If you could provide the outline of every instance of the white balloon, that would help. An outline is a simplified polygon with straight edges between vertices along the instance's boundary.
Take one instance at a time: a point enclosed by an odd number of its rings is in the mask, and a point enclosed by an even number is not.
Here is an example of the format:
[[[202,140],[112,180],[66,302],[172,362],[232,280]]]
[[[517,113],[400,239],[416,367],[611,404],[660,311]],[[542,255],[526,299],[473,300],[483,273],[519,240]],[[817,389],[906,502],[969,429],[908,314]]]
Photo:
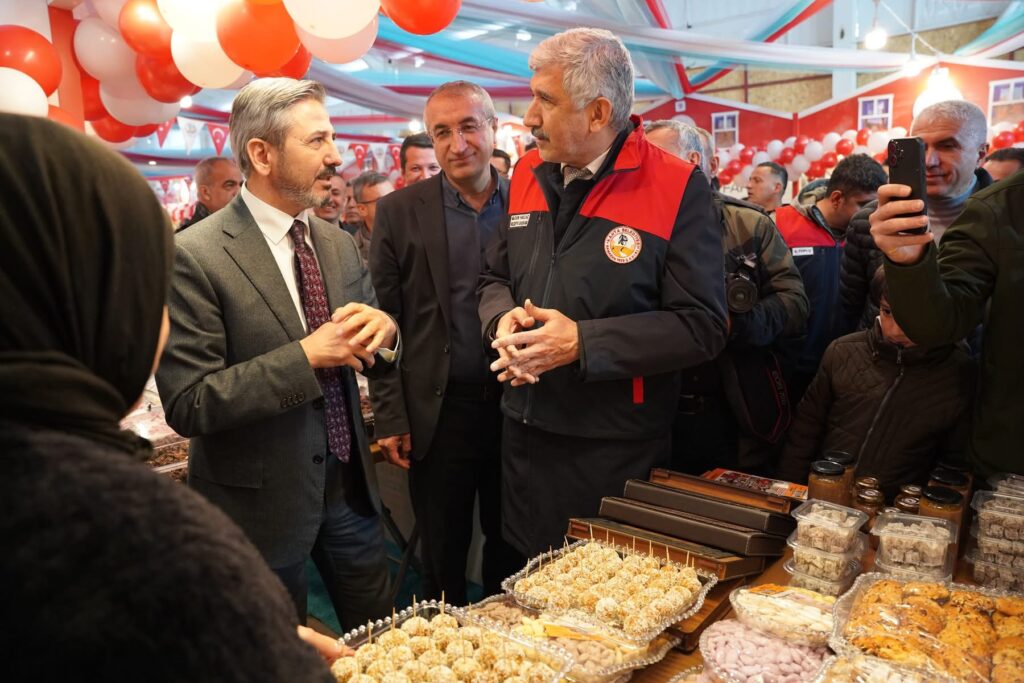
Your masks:
[[[907,137],[908,132],[907,129],[901,126],[898,126],[891,129],[890,132],[892,138],[900,138]]]
[[[47,97],[41,86],[31,77],[19,70],[6,67],[0,67],[0,111],[8,113],[36,116],[48,116],[48,102]]]
[[[777,159],[779,155],[784,148],[784,145],[782,141],[777,139],[772,139],[766,146],[766,151],[769,157],[769,160]]]
[[[719,149],[716,153],[719,160],[719,164],[720,168],[724,168],[729,162],[732,158],[732,156],[727,149]]]
[[[128,77],[134,78],[135,53],[123,40],[117,30],[107,25],[99,17],[89,17],[79,23],[75,31],[73,42],[76,55],[81,66],[89,75],[101,81],[115,82]]]
[[[295,24],[296,28],[320,38],[331,39],[345,38],[359,33],[376,17],[380,7],[380,0],[334,0],[327,2],[320,0],[284,0],[284,5]]]
[[[742,143],[735,143],[728,149],[732,157],[738,157],[739,153],[746,147]]]
[[[116,29],[118,28],[120,11],[127,0],[91,0],[91,3],[97,14],[106,24]]]
[[[816,140],[812,140],[805,146],[803,154],[808,161],[813,162],[820,160],[825,151],[823,144]]]
[[[1012,146],[1012,147],[1017,148],[1024,148],[1024,142],[1015,142]]]
[[[798,175],[805,173],[810,167],[810,162],[805,155],[801,154],[794,157],[791,165]]]
[[[236,90],[241,88],[248,84],[254,77],[254,74],[250,71],[244,70],[242,74],[232,83],[224,87],[224,89],[229,89]]]
[[[105,84],[101,83],[99,92],[101,102],[113,118],[127,125],[138,126],[166,121],[169,116],[163,118],[164,104],[152,98],[139,86],[138,91],[131,96],[125,97],[111,93]]]
[[[204,88],[224,88],[236,82],[245,70],[230,60],[216,40],[211,42],[195,41],[174,30],[171,40],[171,51],[174,62],[183,76],[192,83]]]
[[[300,25],[296,24],[295,28],[301,42],[313,56],[329,63],[339,64],[353,61],[362,57],[370,48],[376,40],[378,29],[378,19],[376,15],[359,32],[346,38],[334,39],[325,39],[304,30]]]
[[[203,42],[217,42],[216,23],[217,12],[223,4],[223,0],[157,0],[158,9],[166,22],[173,30],[173,35],[180,34],[184,37]]]
[[[771,158],[768,152],[763,151],[759,151],[753,155],[751,162],[752,165],[756,167],[758,165],[765,162],[771,161]]]
[[[861,154],[870,155],[868,147],[862,145],[858,145],[853,148],[851,155],[857,154]]]
[[[849,130],[844,131],[842,135],[843,138],[852,140],[856,140],[857,136],[857,131],[852,129],[847,129]]]
[[[784,147],[793,147],[795,143],[796,139],[796,136],[791,136],[787,138],[786,138],[784,142]]]
[[[791,163],[785,165],[786,171],[787,171],[787,175],[790,180],[794,180],[800,176],[800,173],[798,173]]]
[[[1005,121],[1001,121],[993,125],[992,129],[996,135],[1002,132],[1009,131],[1013,131],[1016,124]]]
[[[867,141],[867,147],[868,151],[872,156],[886,150],[890,138],[888,132],[876,131],[870,134]]]
[[[841,135],[835,132],[829,132],[823,137],[822,142],[825,152],[834,151],[837,143],[842,138]]]
[[[753,171],[754,166],[752,164],[748,164],[742,168],[737,180],[734,180],[734,184],[737,184],[741,186],[746,186]]]

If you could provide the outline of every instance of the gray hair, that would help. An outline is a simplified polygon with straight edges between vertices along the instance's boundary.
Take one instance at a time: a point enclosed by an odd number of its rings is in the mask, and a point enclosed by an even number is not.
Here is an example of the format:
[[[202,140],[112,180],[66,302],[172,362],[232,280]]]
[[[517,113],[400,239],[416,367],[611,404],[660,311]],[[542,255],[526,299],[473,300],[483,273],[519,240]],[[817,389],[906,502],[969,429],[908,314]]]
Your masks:
[[[476,83],[464,80],[457,80],[444,83],[433,90],[427,98],[424,108],[424,123],[429,126],[425,115],[427,106],[433,98],[440,96],[467,95],[476,97],[480,101],[486,117],[491,120],[496,119],[496,111],[491,97],[487,91]]]
[[[985,114],[978,106],[968,101],[950,100],[930,105],[921,111],[914,119],[911,126],[911,134],[915,123],[927,119],[940,119],[956,123],[959,129],[965,136],[967,143],[973,147],[975,151],[979,150],[986,144],[988,128]]]
[[[574,28],[555,35],[541,42],[529,57],[529,68],[534,71],[553,66],[564,68],[563,87],[577,109],[581,109],[598,97],[606,97],[612,104],[611,128],[621,130],[627,126],[634,101],[634,70],[630,55],[621,41],[612,33],[606,30],[590,28]]]
[[[664,129],[673,131],[676,135],[677,156],[684,158],[691,153],[697,153],[700,157],[700,167],[705,176],[711,178],[710,165],[711,151],[707,146],[699,128],[689,124],[674,120],[659,120],[651,123],[647,129],[647,133]]]
[[[364,188],[375,186],[389,181],[387,176],[378,172],[370,170],[371,171],[365,171],[355,178],[351,183],[353,190],[353,197],[358,202],[363,201],[363,192]]]
[[[297,80],[286,78],[260,78],[249,83],[240,90],[234,99],[229,120],[231,145],[243,176],[248,178],[253,168],[246,147],[249,140],[258,138],[279,149],[284,143],[286,132],[291,124],[290,108],[301,101],[312,99],[321,103],[325,101],[325,89],[320,83],[310,80]]]
[[[194,172],[194,179],[197,186],[206,185],[211,181],[211,177],[217,164],[222,162],[234,165],[234,161],[228,157],[224,156],[213,156],[202,159],[196,166]]]

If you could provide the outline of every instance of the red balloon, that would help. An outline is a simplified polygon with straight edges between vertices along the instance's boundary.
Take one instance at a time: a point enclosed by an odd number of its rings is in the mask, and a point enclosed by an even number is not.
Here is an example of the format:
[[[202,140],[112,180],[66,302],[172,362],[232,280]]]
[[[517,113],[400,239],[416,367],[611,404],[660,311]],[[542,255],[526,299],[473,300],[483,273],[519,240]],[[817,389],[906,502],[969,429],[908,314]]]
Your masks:
[[[999,149],[1012,146],[1016,140],[1015,134],[1010,131],[1002,131],[993,138],[991,145],[992,149]]]
[[[888,151],[881,151],[872,156],[878,163],[883,164],[888,164]]]
[[[871,132],[870,130],[866,129],[861,129],[857,132],[856,141],[858,145],[866,145]]]
[[[170,46],[172,30],[163,18],[157,6],[156,0],[128,0],[122,8],[119,17],[118,24],[122,37],[131,48],[140,54],[156,57],[171,58]]]
[[[788,164],[792,162],[796,155],[795,149],[791,147],[784,147],[780,153],[777,160],[781,164]]]
[[[744,164],[750,164],[757,150],[753,147],[744,147],[740,152],[739,157],[740,161]]]
[[[236,64],[254,72],[272,72],[285,66],[296,54],[301,45],[292,20],[283,4],[254,4],[245,0],[229,0],[218,10],[216,23],[218,40],[226,55]]]
[[[831,151],[829,152],[825,152],[820,160],[822,164],[826,169],[833,168],[836,164],[838,160],[836,153]]]
[[[22,72],[34,79],[48,96],[52,95],[59,85],[62,77],[62,66],[59,55],[53,45],[39,33],[23,26],[10,24],[0,26],[0,67],[8,67]]]
[[[102,118],[93,121],[92,126],[96,133],[100,138],[109,142],[116,143],[124,142],[133,137],[135,131],[135,127],[126,125],[108,115]]]
[[[178,102],[182,97],[196,93],[201,89],[187,80],[180,72],[169,55],[166,59],[139,54],[136,57],[135,72],[141,85],[147,93],[157,101],[168,103]]]
[[[811,163],[809,168],[806,173],[809,178],[814,179],[822,177],[824,175],[825,169],[824,165],[823,165],[820,160]]]
[[[804,135],[800,135],[796,137],[793,146],[793,148],[796,154],[802,154],[806,146],[811,140],[810,136]]]
[[[423,35],[436,33],[447,27],[453,20],[461,7],[461,0],[382,0],[381,5],[383,10],[390,19],[401,28],[411,33]]]
[[[1024,142],[1024,121],[1020,121],[1014,128],[1015,141],[1020,142]]]
[[[727,163],[726,169],[735,176],[741,172],[743,167],[743,163],[738,159],[732,159]]]
[[[726,186],[732,183],[734,177],[732,173],[727,170],[722,170],[717,175],[719,182],[720,186]]]
[[[154,123],[141,126],[137,126],[134,128],[133,137],[138,137],[140,138],[147,137],[155,132],[161,124]]]
[[[93,78],[83,71],[80,71],[83,107],[83,116],[86,121],[95,121],[110,116],[100,98],[99,91],[99,81]]]
[[[269,74],[256,73],[255,76],[271,76],[284,77],[296,79],[302,79],[308,70],[312,60],[312,54],[304,46],[300,45],[299,49],[291,60],[279,69]]]
[[[53,105],[49,105],[48,112],[48,118],[54,121],[75,129],[79,131],[84,131],[84,126],[83,121],[77,119],[64,109]]]
[[[844,156],[848,156],[853,150],[855,146],[853,141],[847,138],[843,138],[836,142],[836,152]]]

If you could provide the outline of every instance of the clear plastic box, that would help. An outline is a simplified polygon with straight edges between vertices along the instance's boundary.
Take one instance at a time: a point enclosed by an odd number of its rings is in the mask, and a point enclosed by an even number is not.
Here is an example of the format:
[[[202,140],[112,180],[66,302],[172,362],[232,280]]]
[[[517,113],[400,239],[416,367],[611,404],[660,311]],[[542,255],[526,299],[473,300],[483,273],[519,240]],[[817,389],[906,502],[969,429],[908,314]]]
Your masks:
[[[1011,540],[1003,538],[994,538],[980,534],[977,520],[975,520],[970,531],[975,546],[978,550],[980,558],[986,561],[1001,565],[1024,570],[1024,539],[1018,540]]]
[[[730,593],[730,604],[742,623],[761,632],[780,638],[788,642],[817,647],[825,647],[833,627],[832,610],[835,601],[834,597],[828,597],[811,590],[793,586],[781,586],[773,584],[764,584],[759,586],[739,588]]]
[[[978,550],[974,549],[967,554],[967,561],[971,569],[971,577],[980,585],[1001,590],[1014,591],[1024,591],[1024,570],[990,562],[982,558]]]
[[[886,566],[914,570],[936,570],[946,566],[950,558],[950,549],[957,533],[956,526],[949,520],[904,513],[883,513],[877,518],[871,533],[878,536],[878,547],[875,559],[881,560]]]
[[[790,575],[789,585],[814,591],[826,596],[837,597],[846,592],[852,584],[860,569],[859,563],[851,562],[852,567],[844,578],[838,581],[827,581],[798,571],[793,565],[792,558],[783,565],[784,570]]]
[[[1024,496],[1024,476],[1012,473],[998,473],[991,476],[988,480],[988,483],[996,493],[1019,496]]]
[[[875,571],[885,574],[902,581],[939,582],[952,580],[954,559],[951,553],[947,555],[946,564],[940,567],[928,568],[911,568],[901,564],[895,565],[887,563],[876,556],[874,565]]]
[[[828,581],[839,581],[844,579],[848,576],[851,561],[859,561],[866,545],[866,535],[859,532],[855,535],[849,549],[845,552],[839,553],[827,552],[815,547],[805,545],[798,540],[798,531],[794,531],[787,540],[787,544],[793,549],[793,562],[794,568],[803,573]]]
[[[984,536],[991,539],[1004,539],[1012,541],[1024,540],[1024,498],[990,491],[978,491],[974,496],[971,503],[972,507],[977,513],[979,536]]]
[[[820,500],[812,499],[802,504],[791,513],[798,521],[796,533],[797,541],[805,547],[812,547],[826,552],[837,553],[845,553],[851,549],[861,528],[868,520],[868,515],[860,511]]]

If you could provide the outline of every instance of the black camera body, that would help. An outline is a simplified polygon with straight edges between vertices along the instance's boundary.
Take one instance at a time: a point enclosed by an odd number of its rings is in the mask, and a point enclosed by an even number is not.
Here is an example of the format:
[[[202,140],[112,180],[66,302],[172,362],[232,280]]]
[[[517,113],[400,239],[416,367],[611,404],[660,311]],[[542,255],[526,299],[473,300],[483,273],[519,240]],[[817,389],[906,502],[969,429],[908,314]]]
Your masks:
[[[756,262],[752,255],[737,256],[730,254],[737,267],[726,274],[726,300],[730,312],[737,314],[747,313],[751,311],[759,299],[759,288],[755,279]]]

